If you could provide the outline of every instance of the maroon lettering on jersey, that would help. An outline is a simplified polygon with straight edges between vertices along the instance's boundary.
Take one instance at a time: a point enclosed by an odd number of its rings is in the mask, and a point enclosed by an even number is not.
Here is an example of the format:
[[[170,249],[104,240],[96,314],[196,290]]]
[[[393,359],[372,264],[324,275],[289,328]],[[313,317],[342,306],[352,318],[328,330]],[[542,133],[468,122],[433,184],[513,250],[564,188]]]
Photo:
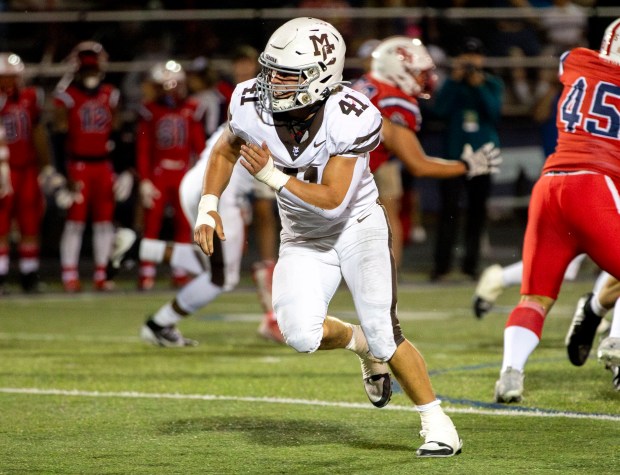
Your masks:
[[[206,139],[204,128],[202,124],[203,118],[198,112],[198,104],[189,98],[175,107],[171,107],[155,102],[150,102],[143,105],[140,118],[138,122],[138,132],[136,142],[136,150],[138,174],[143,178],[149,178],[155,170],[168,167],[187,169],[192,165],[194,160],[205,147]]]
[[[6,135],[6,139],[10,154],[10,164],[11,168],[20,168],[28,166],[36,166],[38,163],[32,135],[33,126],[38,123],[41,113],[43,92],[41,90],[31,87],[21,89],[16,98],[8,98],[0,108],[0,114]]]
[[[67,142],[67,149],[70,156],[101,157],[108,155],[109,151],[109,142],[113,129],[113,117],[117,108],[119,92],[115,87],[104,83],[94,94],[90,94],[72,85],[55,96],[55,107],[63,107],[67,109],[69,122]]]

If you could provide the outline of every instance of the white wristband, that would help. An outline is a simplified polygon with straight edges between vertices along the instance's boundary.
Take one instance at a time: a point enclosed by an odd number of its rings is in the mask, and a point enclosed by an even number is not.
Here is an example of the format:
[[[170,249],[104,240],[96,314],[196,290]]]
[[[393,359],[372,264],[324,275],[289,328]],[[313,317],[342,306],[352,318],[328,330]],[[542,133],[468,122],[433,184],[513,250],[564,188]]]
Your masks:
[[[212,216],[208,214],[211,210],[217,212],[219,202],[219,198],[217,196],[210,194],[206,194],[201,197],[198,207],[198,214],[195,226],[195,229],[202,225],[206,225],[212,228],[215,228],[215,220]]]
[[[286,184],[290,178],[290,176],[277,169],[273,163],[272,157],[270,156],[266,164],[260,171],[255,174],[255,178],[261,182],[266,184],[277,192],[280,192],[281,190]]]

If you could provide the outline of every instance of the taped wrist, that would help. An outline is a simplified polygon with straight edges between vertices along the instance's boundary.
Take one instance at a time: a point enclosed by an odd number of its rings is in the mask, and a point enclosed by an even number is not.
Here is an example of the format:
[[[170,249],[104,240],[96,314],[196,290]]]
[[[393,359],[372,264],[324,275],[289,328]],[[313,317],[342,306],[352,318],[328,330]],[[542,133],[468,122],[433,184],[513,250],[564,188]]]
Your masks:
[[[277,169],[273,163],[272,157],[270,156],[265,166],[260,171],[255,174],[255,178],[263,183],[264,183],[277,192],[280,192],[290,178],[290,176]]]
[[[218,212],[219,197],[212,194],[206,194],[201,197],[198,207],[198,214],[197,219],[195,225],[195,229],[202,225],[206,225],[212,228],[215,228],[215,220],[212,216],[208,214],[211,210],[212,211]]]

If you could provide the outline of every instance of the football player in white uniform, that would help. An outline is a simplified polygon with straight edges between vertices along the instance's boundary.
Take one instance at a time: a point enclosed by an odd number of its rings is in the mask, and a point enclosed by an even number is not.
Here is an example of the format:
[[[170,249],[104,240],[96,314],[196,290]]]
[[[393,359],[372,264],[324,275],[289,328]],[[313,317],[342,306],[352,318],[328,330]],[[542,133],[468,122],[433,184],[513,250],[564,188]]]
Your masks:
[[[288,345],[300,352],[344,348],[356,352],[361,362],[364,387],[371,402],[378,407],[386,406],[391,396],[390,369],[419,411],[425,440],[416,453],[422,457],[447,457],[461,452],[462,443],[452,421],[443,411],[433,391],[423,357],[403,335],[397,317],[396,292],[396,271],[390,247],[390,233],[384,209],[377,201],[378,191],[368,167],[369,153],[380,143],[381,114],[364,95],[343,85],[342,74],[345,56],[345,44],[341,35],[331,24],[312,18],[297,18],[286,23],[274,32],[260,58],[262,69],[257,78],[238,84],[233,95],[229,112],[229,128],[216,143],[209,159],[195,230],[195,240],[208,256],[217,254],[217,238],[224,239],[224,231],[218,206],[238,160],[257,179],[275,189],[282,224],[281,243],[273,281],[273,302],[278,324]],[[350,289],[361,326],[347,323],[327,315],[328,306],[343,277]]]
[[[245,216],[250,206],[248,196],[252,191],[254,180],[239,164],[235,168],[228,187],[221,197],[222,220],[227,224],[228,238],[224,241],[215,240],[218,251],[211,259],[207,259],[193,244],[184,245],[152,239],[142,239],[139,247],[140,259],[155,262],[169,261],[171,265],[182,266],[189,273],[196,276],[179,290],[173,300],[165,304],[146,321],[141,330],[142,340],[161,346],[195,346],[195,341],[183,337],[177,327],[177,323],[212,301],[222,293],[233,289],[239,281],[239,277],[245,237]],[[213,146],[225,129],[225,124],[213,134],[195,166],[186,173],[182,180],[179,191],[183,210],[190,222],[195,222],[202,189],[202,183],[208,157]]]

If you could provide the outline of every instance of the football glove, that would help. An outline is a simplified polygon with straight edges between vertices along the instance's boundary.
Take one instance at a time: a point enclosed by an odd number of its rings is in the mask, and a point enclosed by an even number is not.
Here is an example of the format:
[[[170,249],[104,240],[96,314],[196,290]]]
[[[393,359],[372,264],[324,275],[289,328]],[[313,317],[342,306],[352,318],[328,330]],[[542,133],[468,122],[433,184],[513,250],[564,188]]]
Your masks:
[[[11,180],[11,175],[8,160],[2,160],[0,163],[0,198],[4,198],[13,192]]]
[[[160,192],[149,179],[144,179],[140,181],[139,190],[141,202],[144,208],[149,209],[154,206],[154,201],[161,196]]]
[[[116,202],[122,202],[126,201],[129,197],[131,193],[133,186],[134,181],[133,174],[129,171],[123,171],[115,180],[113,186],[113,190]]]
[[[46,165],[40,172],[38,176],[38,181],[42,191],[46,196],[53,196],[59,188],[65,187],[66,183],[66,178],[61,174],[51,165]]]
[[[65,186],[64,186],[56,190],[53,196],[55,203],[57,207],[63,210],[69,209],[74,204],[79,204],[83,202],[84,198],[81,192],[77,189],[71,189]]]
[[[500,149],[490,142],[488,142],[474,152],[470,144],[465,144],[460,158],[467,166],[466,178],[472,178],[476,176],[488,174],[494,174],[499,172],[499,166],[503,160],[500,154]]]

